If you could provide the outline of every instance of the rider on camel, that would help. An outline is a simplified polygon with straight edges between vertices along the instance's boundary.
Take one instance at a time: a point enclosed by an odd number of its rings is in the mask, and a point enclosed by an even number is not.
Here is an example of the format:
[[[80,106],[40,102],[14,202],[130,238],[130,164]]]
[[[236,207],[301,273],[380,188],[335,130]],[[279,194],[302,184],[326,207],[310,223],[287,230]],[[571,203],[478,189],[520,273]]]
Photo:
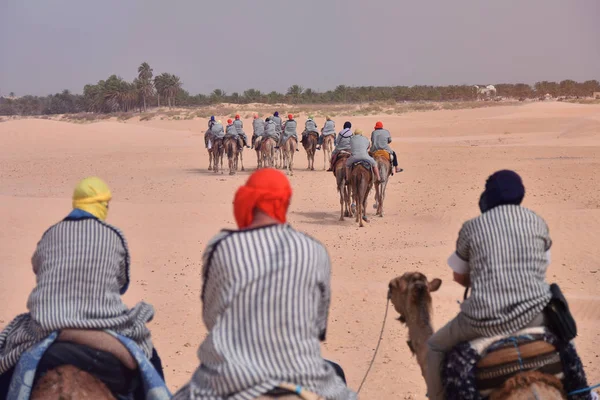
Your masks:
[[[360,161],[365,161],[369,163],[373,171],[378,182],[381,182],[381,179],[378,167],[376,162],[369,154],[370,141],[362,135],[362,131],[360,129],[356,129],[353,135],[350,139],[351,156],[346,161],[346,183],[350,184],[351,169],[354,164]]]
[[[330,116],[326,116],[326,121],[322,129],[321,130],[321,135],[319,136],[317,150],[320,150],[324,140],[324,137],[331,135],[334,135],[334,140],[336,135],[335,126],[335,121],[331,120]]]
[[[294,137],[298,141],[297,132],[297,123],[294,119],[292,114],[288,114],[288,120],[284,123],[283,128],[283,134],[280,138],[280,142],[278,147],[283,147],[289,138]],[[295,151],[299,151],[298,147]]]
[[[350,140],[352,136],[351,123],[348,121],[344,123],[344,128],[338,135],[335,139],[335,147],[332,153],[331,159],[331,163],[330,167],[327,171],[333,171],[337,157],[340,151],[350,152]]]
[[[512,334],[526,327],[544,326],[544,310],[552,297],[550,287],[545,279],[550,260],[550,250],[552,243],[546,222],[534,212],[520,205],[526,193],[520,176],[513,171],[503,170],[495,173],[488,178],[479,202],[481,215],[464,223],[458,235],[456,250],[447,261],[454,274],[454,280],[463,286],[471,288],[471,294],[461,305],[460,313],[432,336],[428,341],[427,370],[426,380],[429,399],[444,400],[444,390],[441,378],[441,372],[445,354],[462,342],[468,342],[478,338]]]
[[[281,384],[291,384],[299,395],[305,390],[331,400],[356,400],[356,394],[345,385],[344,373],[340,366],[324,359],[321,354],[321,344],[326,338],[331,292],[331,267],[326,248],[312,237],[297,231],[285,221],[292,194],[291,185],[283,173],[271,168],[263,168],[252,174],[246,183],[235,194],[233,210],[238,229],[223,229],[208,244],[203,257],[202,315],[208,334],[204,336],[197,352],[200,364],[187,384],[176,393],[173,400],[226,399],[230,398],[249,399],[281,396]]]
[[[379,121],[375,124],[375,129],[371,135],[371,152],[373,153],[379,150],[383,150],[387,151],[390,155],[391,160],[396,173],[402,172],[402,169],[398,167],[398,162],[396,154],[394,150],[389,145],[392,141],[391,135],[389,131],[383,128],[383,123]]]

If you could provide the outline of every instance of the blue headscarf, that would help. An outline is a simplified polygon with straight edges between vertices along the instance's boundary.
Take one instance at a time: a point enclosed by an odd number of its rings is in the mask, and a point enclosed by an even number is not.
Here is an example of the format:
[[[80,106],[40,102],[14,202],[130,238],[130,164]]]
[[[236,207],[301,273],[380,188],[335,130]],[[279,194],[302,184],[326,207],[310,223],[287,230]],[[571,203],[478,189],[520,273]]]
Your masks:
[[[479,207],[482,213],[501,205],[520,205],[525,195],[525,189],[521,178],[516,172],[509,170],[501,170],[493,174],[487,179],[484,192],[482,194],[479,201]]]
[[[209,120],[214,122],[215,121],[215,117],[213,116],[212,116],[209,118],[211,119]]]
[[[277,111],[275,111],[274,114],[275,117],[278,117],[279,116],[279,112]]]
[[[352,126],[351,122],[347,121],[346,123],[345,121],[343,128],[346,129],[350,129]]]

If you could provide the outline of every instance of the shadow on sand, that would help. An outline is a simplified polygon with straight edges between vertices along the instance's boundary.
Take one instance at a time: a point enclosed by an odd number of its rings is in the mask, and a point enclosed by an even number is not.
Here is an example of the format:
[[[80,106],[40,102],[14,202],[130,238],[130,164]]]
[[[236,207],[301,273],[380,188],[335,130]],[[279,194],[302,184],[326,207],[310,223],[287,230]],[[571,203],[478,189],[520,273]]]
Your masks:
[[[229,168],[224,168],[222,174],[221,171],[216,173],[213,171],[209,171],[208,168],[189,168],[184,170],[186,173],[193,174],[199,174],[209,176],[229,176]],[[237,171],[235,175],[249,175],[255,171],[255,168],[246,168],[245,171]]]
[[[315,212],[307,211],[292,211],[290,214],[305,218],[299,221],[301,223],[315,224],[322,225],[324,224],[329,225],[337,225],[344,224],[344,222],[339,221],[339,212],[331,212],[313,211]]]

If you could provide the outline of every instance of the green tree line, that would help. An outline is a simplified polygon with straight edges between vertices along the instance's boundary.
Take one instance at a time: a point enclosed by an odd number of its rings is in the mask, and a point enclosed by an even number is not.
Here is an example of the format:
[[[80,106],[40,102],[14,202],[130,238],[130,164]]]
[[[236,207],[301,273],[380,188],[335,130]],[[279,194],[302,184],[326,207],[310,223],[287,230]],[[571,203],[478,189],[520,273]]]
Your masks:
[[[182,86],[180,78],[174,74],[164,73],[154,76],[153,71],[148,63],[144,62],[138,68],[138,75],[132,82],[128,82],[120,77],[113,75],[94,84],[84,85],[83,94],[74,94],[67,90],[59,93],[43,97],[28,95],[16,98],[12,92],[9,98],[0,97],[0,115],[43,115],[87,112],[100,113],[144,111],[149,107],[159,106],[204,106],[222,103],[244,104],[255,103],[273,104],[278,103],[305,104],[365,103],[380,101],[471,101],[477,98],[476,89],[471,85],[429,86],[424,85],[408,86],[360,86],[354,87],[339,85],[333,90],[320,92],[294,84],[284,93],[273,91],[268,93],[252,88],[241,93],[235,92],[229,94],[219,88],[208,94],[190,95]],[[522,83],[512,84],[496,84],[497,94],[506,98],[525,99],[538,98],[549,94],[555,97],[589,97],[594,92],[600,92],[600,83],[596,80],[581,82],[570,80],[558,82],[541,81],[531,85]]]

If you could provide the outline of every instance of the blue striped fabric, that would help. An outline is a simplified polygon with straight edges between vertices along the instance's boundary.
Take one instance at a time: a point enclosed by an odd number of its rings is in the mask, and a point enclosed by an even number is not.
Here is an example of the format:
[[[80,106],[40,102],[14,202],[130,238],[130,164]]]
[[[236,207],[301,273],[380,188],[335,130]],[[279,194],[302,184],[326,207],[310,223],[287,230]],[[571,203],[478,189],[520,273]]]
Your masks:
[[[320,355],[320,340],[325,338],[330,300],[330,261],[325,247],[312,238],[296,231],[287,224],[282,224],[242,231],[223,231],[212,240],[204,254],[203,311],[204,322],[209,332],[198,351],[201,362],[190,383],[175,395],[175,399],[251,399],[265,393],[283,382],[299,385],[328,399],[353,399],[355,396]]]
[[[512,205],[502,205],[488,211],[464,224],[459,234],[456,253],[459,258],[468,262],[472,291],[470,297],[462,303],[461,310],[478,333],[485,337],[509,334],[522,328],[531,322],[547,305],[551,297],[550,289],[545,280],[548,263],[547,253],[552,243],[547,225],[544,220],[532,211],[520,206]]]
[[[37,283],[27,302],[29,313],[18,315],[0,334],[0,374],[14,366],[23,352],[55,331],[67,328],[82,329],[110,329],[135,341],[142,349],[147,357],[151,356],[153,347],[149,330],[144,325],[153,318],[154,310],[151,305],[141,302],[129,310],[120,297],[127,289],[130,278],[129,273],[130,257],[126,241],[118,229],[95,218],[72,219],[68,218],[52,227],[43,235],[32,258],[32,263]]]

